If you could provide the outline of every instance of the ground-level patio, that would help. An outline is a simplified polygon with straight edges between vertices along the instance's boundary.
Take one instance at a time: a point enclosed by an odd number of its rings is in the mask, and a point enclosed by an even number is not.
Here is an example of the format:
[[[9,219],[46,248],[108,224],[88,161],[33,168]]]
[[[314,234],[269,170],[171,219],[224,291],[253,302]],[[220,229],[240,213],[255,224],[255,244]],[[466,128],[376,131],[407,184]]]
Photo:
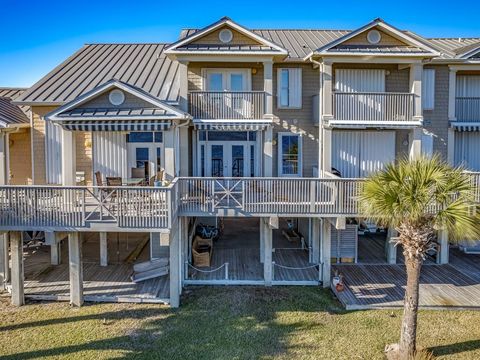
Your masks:
[[[442,309],[452,308],[471,309],[480,309],[480,255],[466,255],[454,247],[450,251],[450,263],[446,265],[438,265],[429,260],[423,267],[420,282],[420,304],[421,308]],[[343,291],[339,292],[332,288],[341,303],[348,309],[393,308],[402,307],[406,281],[406,274],[404,265],[400,263],[396,265],[362,263],[364,264],[332,264],[332,275],[337,272],[343,276],[345,287]]]
[[[169,276],[163,276],[136,283],[132,282],[133,266],[134,262],[141,262],[149,259],[148,233],[125,233],[119,234],[109,233],[108,244],[109,261],[107,266],[100,266],[99,243],[99,233],[86,233],[83,237],[83,292],[85,301],[108,302],[132,302],[169,303]],[[41,300],[53,300],[68,301],[70,297],[70,290],[68,256],[68,247],[64,239],[65,244],[61,248],[61,257],[63,261],[58,265],[51,265],[50,246],[36,244],[24,248],[24,269],[25,279],[24,290],[26,298]],[[136,254],[134,258],[130,257],[132,253]]]

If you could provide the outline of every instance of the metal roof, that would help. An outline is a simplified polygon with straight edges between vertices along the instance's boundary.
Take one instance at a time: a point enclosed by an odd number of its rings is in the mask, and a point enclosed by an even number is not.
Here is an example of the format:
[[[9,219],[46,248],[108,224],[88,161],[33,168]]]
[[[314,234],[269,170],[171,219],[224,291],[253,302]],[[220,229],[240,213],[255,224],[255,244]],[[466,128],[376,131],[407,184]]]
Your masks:
[[[428,54],[428,52],[418,47],[412,46],[388,46],[356,45],[339,45],[335,47],[328,50],[328,52],[332,53],[339,52],[349,52],[354,53],[358,52],[367,53],[387,53],[391,54],[402,53],[410,53],[421,54],[423,53]]]
[[[0,122],[6,125],[15,124],[20,124],[29,123],[28,111],[28,107],[20,107],[11,103],[12,99],[16,98],[27,89],[21,88],[0,88]]]
[[[162,53],[168,44],[156,43],[149,44],[92,44],[84,46],[16,99],[17,102],[26,103],[39,103],[57,105],[63,104],[76,98],[113,78],[117,79],[141,89],[160,100],[177,102],[179,97],[178,63],[168,58]]]
[[[166,115],[167,111],[164,109],[154,108],[76,108],[69,111],[65,111],[57,115],[58,118],[67,119],[80,119],[93,117],[98,118],[116,118],[116,119],[124,117],[128,118],[133,117],[157,117]]]
[[[271,52],[273,51],[278,51],[272,47],[268,46],[256,45],[232,45],[202,44],[189,44],[184,46],[178,47],[174,50],[179,51],[228,51],[260,51],[258,52],[266,51]]]

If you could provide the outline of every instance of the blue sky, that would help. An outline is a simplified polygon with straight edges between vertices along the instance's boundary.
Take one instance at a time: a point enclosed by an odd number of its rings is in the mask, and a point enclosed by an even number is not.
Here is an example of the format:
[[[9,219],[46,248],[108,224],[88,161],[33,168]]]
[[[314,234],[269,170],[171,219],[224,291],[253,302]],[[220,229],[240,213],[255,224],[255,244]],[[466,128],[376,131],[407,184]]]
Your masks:
[[[137,0],[84,0],[42,1],[0,0],[0,22],[4,34],[0,42],[0,86],[30,86],[85,43],[114,42],[170,42],[176,39],[182,27],[203,27],[226,15],[249,28],[307,28],[354,29],[379,16],[396,27],[411,30],[428,37],[480,37],[480,25],[478,18],[480,3],[461,0],[451,1],[424,1],[420,0],[388,1],[351,0],[333,1],[289,1],[282,5],[283,1],[255,1],[243,0],[239,2],[220,1],[160,0],[153,1]]]

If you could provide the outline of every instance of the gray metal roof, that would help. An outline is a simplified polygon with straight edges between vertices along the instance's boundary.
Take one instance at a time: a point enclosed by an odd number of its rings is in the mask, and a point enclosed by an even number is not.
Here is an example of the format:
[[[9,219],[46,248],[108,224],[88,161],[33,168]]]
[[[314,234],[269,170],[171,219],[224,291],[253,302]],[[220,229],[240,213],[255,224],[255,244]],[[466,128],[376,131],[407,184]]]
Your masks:
[[[428,54],[428,52],[418,47],[412,46],[380,46],[364,45],[366,46],[358,45],[339,45],[335,47],[328,50],[329,53],[340,52],[349,52],[354,53],[358,52],[379,53],[393,53],[391,54],[400,53],[416,53],[414,54],[423,53]]]
[[[62,112],[56,116],[60,118],[71,119],[79,119],[92,117],[101,118],[114,118],[116,119],[124,117],[128,118],[133,116],[138,117],[163,116],[167,114],[167,110],[156,108],[76,108],[69,111]]]
[[[0,122],[8,125],[13,124],[18,124],[29,123],[28,111],[28,107],[22,107],[12,104],[11,101],[16,98],[23,93],[27,89],[21,88],[0,88]]]
[[[162,52],[168,44],[152,43],[150,44],[93,44],[84,46],[16,99],[16,101],[26,103],[62,104],[72,100],[113,78],[117,79],[141,89],[161,100],[175,102],[179,99],[178,63],[167,58]]]

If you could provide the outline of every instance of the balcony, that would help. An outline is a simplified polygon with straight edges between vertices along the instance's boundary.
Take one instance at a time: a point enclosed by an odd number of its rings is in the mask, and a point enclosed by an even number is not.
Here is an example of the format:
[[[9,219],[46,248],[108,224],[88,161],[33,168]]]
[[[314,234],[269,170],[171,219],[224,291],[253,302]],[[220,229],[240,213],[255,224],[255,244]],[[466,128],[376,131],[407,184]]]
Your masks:
[[[350,125],[348,124],[377,126],[386,125],[399,126],[420,125],[420,121],[414,118],[415,113],[414,105],[415,99],[415,95],[411,93],[382,93],[366,92],[362,93],[340,92],[333,93],[333,119],[328,123],[331,125]]]
[[[188,97],[189,101],[189,111],[194,119],[211,119],[234,120],[258,120],[263,118],[265,103],[265,92],[261,91],[235,92],[194,91],[189,93]]]
[[[455,104],[455,109],[456,121],[461,122],[480,122],[480,97],[456,97]]]

